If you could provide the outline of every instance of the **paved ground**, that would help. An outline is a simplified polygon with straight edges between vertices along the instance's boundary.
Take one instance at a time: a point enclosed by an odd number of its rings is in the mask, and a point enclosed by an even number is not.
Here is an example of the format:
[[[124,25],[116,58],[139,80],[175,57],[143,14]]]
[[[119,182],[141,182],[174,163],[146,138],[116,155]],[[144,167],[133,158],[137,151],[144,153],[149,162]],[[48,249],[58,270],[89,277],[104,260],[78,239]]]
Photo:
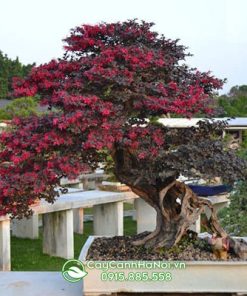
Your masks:
[[[80,281],[76,283],[70,283],[65,280],[60,272],[0,272],[0,295],[3,296],[82,296],[82,282]]]

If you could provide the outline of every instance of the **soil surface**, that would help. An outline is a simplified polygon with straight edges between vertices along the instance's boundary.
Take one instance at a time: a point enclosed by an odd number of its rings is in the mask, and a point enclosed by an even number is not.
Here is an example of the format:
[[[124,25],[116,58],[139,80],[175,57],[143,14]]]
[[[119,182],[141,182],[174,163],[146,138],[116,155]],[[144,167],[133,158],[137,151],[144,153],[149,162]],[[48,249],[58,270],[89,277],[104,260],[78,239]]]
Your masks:
[[[165,249],[163,248],[158,251],[152,249],[148,249],[143,246],[134,246],[132,242],[145,236],[149,233],[145,232],[134,236],[117,236],[109,238],[99,238],[95,239],[89,250],[87,257],[87,260],[97,260],[101,261],[110,260],[117,260],[121,261],[134,260],[163,260],[194,261],[220,261],[214,255],[210,246],[207,241],[197,238],[192,238],[189,236],[184,237],[177,246],[170,249]],[[228,261],[237,261],[242,260],[234,254],[228,253]]]

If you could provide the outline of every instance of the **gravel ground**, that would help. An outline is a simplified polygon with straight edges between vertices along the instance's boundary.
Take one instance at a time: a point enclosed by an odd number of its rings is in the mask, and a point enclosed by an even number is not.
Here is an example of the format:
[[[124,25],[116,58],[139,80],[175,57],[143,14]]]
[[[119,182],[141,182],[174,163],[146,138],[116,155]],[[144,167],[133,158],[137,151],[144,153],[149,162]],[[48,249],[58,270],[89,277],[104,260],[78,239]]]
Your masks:
[[[135,240],[147,235],[149,232],[145,232],[138,235],[132,236],[117,236],[110,238],[99,238],[95,239],[88,253],[87,258],[89,260],[103,260],[101,261],[110,260],[173,260],[184,261],[196,261],[200,260],[207,261],[218,261],[220,260],[215,258],[212,252],[211,247],[206,241],[198,238],[197,239],[193,239],[188,236],[182,239],[178,245],[174,247],[169,250],[163,248],[158,251],[154,251],[153,249],[147,249],[142,246],[135,246],[131,243]],[[236,261],[240,260],[237,256],[233,254],[229,254],[228,261]]]

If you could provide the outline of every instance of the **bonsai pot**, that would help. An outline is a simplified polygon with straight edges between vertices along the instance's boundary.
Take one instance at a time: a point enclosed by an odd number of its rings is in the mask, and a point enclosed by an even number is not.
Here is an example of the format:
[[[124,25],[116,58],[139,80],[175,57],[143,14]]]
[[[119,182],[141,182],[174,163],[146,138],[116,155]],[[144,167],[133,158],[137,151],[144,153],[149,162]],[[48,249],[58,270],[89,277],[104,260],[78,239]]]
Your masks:
[[[95,238],[100,236],[90,236],[83,247],[79,258],[83,263],[88,274],[83,278],[84,296],[109,295],[116,293],[135,293],[138,295],[141,293],[247,293],[247,261],[150,261],[101,261],[87,260],[87,254]]]

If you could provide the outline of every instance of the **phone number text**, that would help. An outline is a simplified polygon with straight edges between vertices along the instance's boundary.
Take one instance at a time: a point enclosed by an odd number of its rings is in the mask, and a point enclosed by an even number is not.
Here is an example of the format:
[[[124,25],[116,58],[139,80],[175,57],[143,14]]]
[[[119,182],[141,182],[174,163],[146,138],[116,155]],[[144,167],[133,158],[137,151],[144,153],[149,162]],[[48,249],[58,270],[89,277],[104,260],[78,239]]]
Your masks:
[[[150,272],[152,273],[144,272],[130,272],[126,273],[122,272],[102,272],[101,275],[101,280],[104,281],[171,281],[172,279],[172,274],[169,272]]]

